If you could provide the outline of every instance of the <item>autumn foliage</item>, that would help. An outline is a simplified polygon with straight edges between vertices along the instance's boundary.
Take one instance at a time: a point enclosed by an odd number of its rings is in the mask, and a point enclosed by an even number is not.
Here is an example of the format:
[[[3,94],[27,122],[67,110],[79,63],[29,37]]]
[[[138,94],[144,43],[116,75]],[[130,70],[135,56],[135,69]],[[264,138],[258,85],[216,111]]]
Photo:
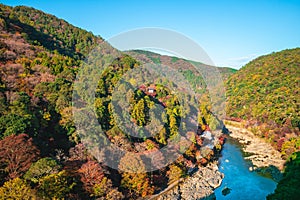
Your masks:
[[[7,137],[2,140],[0,140],[0,161],[2,166],[5,166],[4,170],[8,175],[7,179],[8,178],[13,179],[19,177],[25,173],[33,162],[36,161],[39,156],[39,151],[35,145],[33,143],[32,138],[29,138],[28,135],[24,134],[19,134],[21,135],[12,135]]]
[[[94,161],[89,161],[84,164],[81,167],[78,171],[80,174],[81,179],[80,179],[84,186],[85,190],[91,193],[94,191],[94,187],[96,184],[100,184],[104,177],[105,176],[103,168],[102,168],[98,162]]]
[[[0,188],[0,200],[16,199],[28,200],[32,200],[36,199],[35,192],[35,191],[30,188],[30,187],[26,182],[19,178],[15,178],[15,179],[5,182],[5,184],[1,187]]]
[[[65,21],[35,9],[23,6],[10,7],[0,4],[0,198],[11,199],[105,199],[111,200],[126,199],[132,199],[149,196],[166,188],[168,184],[181,178],[189,168],[197,165],[197,154],[201,155],[200,149],[202,145],[200,134],[192,140],[193,144],[186,153],[180,148],[181,144],[176,144],[176,149],[181,150],[184,155],[172,165],[165,162],[169,157],[159,150],[179,135],[179,131],[186,132],[187,123],[180,125],[181,118],[189,115],[190,110],[198,109],[198,101],[193,108],[186,105],[181,105],[178,94],[165,86],[166,79],[143,83],[145,88],[138,88],[131,90],[125,87],[116,88],[123,75],[142,64],[138,58],[121,52],[119,57],[115,59],[102,73],[95,91],[95,100],[94,104],[97,119],[108,140],[114,145],[124,150],[125,155],[116,155],[118,170],[107,167],[95,159],[79,136],[73,120],[73,115],[76,110],[72,102],[74,82],[82,65],[82,61],[104,39],[89,32],[73,26]],[[166,62],[165,58],[147,52],[146,57],[156,63],[174,64],[175,68],[182,70],[182,74],[196,91],[205,93],[206,87],[203,79],[199,74],[195,74],[190,63],[175,57]],[[115,115],[112,95],[115,90],[119,90],[129,104],[119,105],[122,110],[127,110],[130,123],[140,128],[146,125],[151,125],[151,137],[145,130],[138,131],[137,137],[126,133],[122,128],[123,122],[119,123]],[[217,120],[209,113],[209,105],[202,105],[203,111],[200,121],[195,118],[195,124],[199,123],[200,127]],[[149,76],[148,72],[141,70],[140,74],[130,79],[129,83],[143,82],[141,78]],[[105,151],[104,160],[114,161],[115,157]],[[146,170],[149,165],[159,168],[151,173]],[[162,108],[162,113],[151,112],[157,108]],[[227,69],[223,69],[227,75],[233,73]],[[135,51],[144,57],[145,52]],[[138,155],[133,158],[128,155],[132,153]],[[151,87],[155,92],[147,91]],[[288,144],[285,149],[290,149]]]

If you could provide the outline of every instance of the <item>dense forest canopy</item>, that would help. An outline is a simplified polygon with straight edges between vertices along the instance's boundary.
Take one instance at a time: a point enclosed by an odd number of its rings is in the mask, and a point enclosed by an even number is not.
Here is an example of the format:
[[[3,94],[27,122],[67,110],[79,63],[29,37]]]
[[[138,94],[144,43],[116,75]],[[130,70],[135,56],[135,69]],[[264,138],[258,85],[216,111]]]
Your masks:
[[[240,118],[248,121],[248,125],[254,133],[272,143],[282,154],[286,158],[294,152],[299,150],[300,146],[299,132],[300,124],[300,102],[299,98],[300,94],[300,48],[296,48],[274,53],[260,57],[250,62],[227,80],[227,115],[232,118]]]
[[[199,102],[195,101],[196,109],[200,109],[202,114],[195,120],[199,127],[198,133],[194,132],[186,133],[192,143],[184,152],[178,144],[176,149],[181,155],[175,162],[152,172],[130,173],[130,169],[138,166],[147,169],[142,156],[130,162],[126,153],[120,160],[119,167],[128,171],[119,171],[101,164],[90,154],[78,135],[73,119],[73,110],[72,97],[74,82],[84,60],[92,50],[103,41],[101,37],[95,36],[91,33],[71,25],[65,21],[35,9],[23,6],[10,7],[0,4],[0,11],[0,178],[0,199],[19,198],[25,198],[60,199],[64,198],[75,199],[127,199],[150,195],[164,189],[170,184],[187,175],[188,170],[192,167],[204,165],[215,159],[214,154],[222,148],[223,138],[213,140],[215,147],[207,148],[203,145],[203,139],[199,133],[209,129],[208,124],[214,124],[214,128],[219,127],[221,123],[210,110],[209,98],[203,80],[193,74],[192,67],[189,63],[181,59],[173,57],[166,65],[175,65],[177,70],[186,78],[193,88],[203,94],[203,99]],[[112,143],[130,152],[156,152],[178,135],[179,125],[181,118],[187,115],[188,109],[184,109],[170,89],[161,84],[166,80],[151,82],[146,82],[127,96],[130,103],[128,108],[132,122],[139,126],[143,126],[152,123],[148,111],[156,104],[164,108],[164,126],[151,137],[132,137],[125,133],[117,124],[112,112],[112,93],[121,76],[129,70],[137,67],[143,61],[121,52],[119,57],[115,59],[101,75],[95,95],[95,109],[97,117],[106,136]],[[221,73],[227,78],[235,70],[227,69],[221,69]],[[161,156],[151,164],[159,166],[165,158]],[[152,93],[148,88],[154,86]],[[158,62],[159,58],[151,62]],[[11,149],[15,150],[12,155]]]
[[[228,107],[227,112],[229,116],[242,118],[245,119],[256,119],[263,122],[267,122],[272,120],[281,125],[287,123],[291,123],[292,126],[300,128],[300,114],[299,110],[300,104],[299,100],[300,90],[300,48],[287,50],[260,57],[250,62],[235,74],[231,76],[227,82]]]
[[[209,101],[212,95],[218,96],[217,90],[209,93],[206,82],[193,65],[204,66],[211,69],[217,69],[226,83],[227,107],[226,111],[229,119],[244,120],[247,126],[257,135],[272,143],[288,161],[283,179],[269,199],[281,199],[295,198],[294,194],[284,192],[288,188],[294,191],[292,186],[299,178],[299,155],[300,143],[299,133],[300,123],[300,104],[299,100],[300,72],[300,48],[290,49],[260,57],[250,62],[239,71],[229,68],[217,68],[175,57],[165,56],[146,51],[137,50],[120,53],[98,78],[94,104],[97,119],[108,140],[114,145],[124,149],[127,153],[119,157],[118,170],[104,165],[91,155],[78,135],[73,118],[74,105],[72,101],[74,82],[83,65],[83,61],[96,46],[104,41],[101,37],[76,27],[63,20],[35,9],[23,6],[10,7],[0,4],[0,199],[30,199],[34,198],[49,199],[131,199],[151,195],[164,189],[181,178],[186,177],[190,169],[199,166],[204,166],[216,158],[215,154],[221,150],[224,138],[219,136],[208,142],[202,136],[203,132],[220,128],[223,124],[212,110],[213,104]],[[139,68],[144,62],[164,66],[170,66],[184,77],[193,90],[201,95],[200,99],[193,100],[193,106],[187,106],[178,100],[181,95],[192,101],[189,96],[182,92],[176,94],[171,87],[166,87],[167,79],[157,79],[136,85],[144,77],[148,76],[146,71],[129,80],[128,84],[136,88],[132,90],[118,84],[126,72]],[[113,94],[115,90],[126,93],[125,98],[130,104],[120,104],[118,108],[129,111],[129,120],[139,128],[155,123],[149,111],[158,105],[164,112],[157,117],[162,119],[164,126],[155,129],[150,138],[142,130],[137,137],[126,134],[113,112],[114,108]],[[157,170],[147,173],[147,156],[174,141],[180,133],[180,129],[191,143],[188,149],[182,149],[181,144],[175,145],[174,151],[179,152],[181,156],[173,163],[165,166],[161,164],[166,159],[163,154],[159,154],[159,159],[151,160],[151,165],[160,166]],[[185,124],[180,126],[182,119],[188,116],[192,109],[199,111],[196,121],[198,131],[190,131]],[[144,152],[132,160],[129,154]],[[141,173],[132,173],[138,168]],[[108,160],[113,158],[103,156]]]
[[[258,136],[263,138],[272,144],[275,148],[281,152],[283,158],[287,159],[287,161],[283,178],[279,183],[274,193],[268,196],[267,199],[299,199],[299,169],[300,132],[299,133],[300,124],[300,48],[285,50],[260,57],[250,62],[236,73],[229,77],[227,81],[227,114],[230,119],[238,120],[242,119],[246,121],[246,126]]]

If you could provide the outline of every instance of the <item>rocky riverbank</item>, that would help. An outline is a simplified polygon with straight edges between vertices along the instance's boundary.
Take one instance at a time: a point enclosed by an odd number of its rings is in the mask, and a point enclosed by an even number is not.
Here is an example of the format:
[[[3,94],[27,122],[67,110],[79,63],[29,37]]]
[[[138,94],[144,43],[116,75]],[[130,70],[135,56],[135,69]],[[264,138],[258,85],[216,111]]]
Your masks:
[[[183,182],[179,184],[175,187],[156,198],[158,200],[179,200],[177,199],[186,200],[206,200],[215,199],[214,190],[221,185],[224,175],[219,171],[217,163],[211,163],[204,167],[200,167],[191,177],[186,178]]]
[[[226,127],[230,132],[231,137],[236,139],[242,144],[243,148],[242,148],[245,153],[250,154],[247,156],[245,156],[245,159],[249,159],[253,163],[254,167],[249,169],[250,170],[254,170],[257,168],[262,168],[267,167],[274,166],[280,170],[281,170],[282,172],[285,161],[281,158],[281,154],[276,150],[268,143],[261,138],[259,138],[256,136],[250,131],[244,128],[232,126],[227,124]]]

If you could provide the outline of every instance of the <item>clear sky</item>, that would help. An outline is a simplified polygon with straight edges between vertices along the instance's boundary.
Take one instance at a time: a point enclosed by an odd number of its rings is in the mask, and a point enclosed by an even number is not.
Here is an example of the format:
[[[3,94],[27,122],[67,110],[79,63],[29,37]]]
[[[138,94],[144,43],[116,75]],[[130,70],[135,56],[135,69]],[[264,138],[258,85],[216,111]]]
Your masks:
[[[107,39],[122,32],[138,28],[149,27],[154,27],[165,28],[177,31],[189,37],[198,43],[208,54],[217,66],[230,66],[236,68],[240,68],[241,66],[257,56],[289,48],[300,47],[300,0],[220,0],[184,0],[180,1],[174,0],[122,0],[81,0],[26,0],[0,0],[0,2],[9,5],[25,5],[30,6],[64,19],[74,25],[90,31]]]

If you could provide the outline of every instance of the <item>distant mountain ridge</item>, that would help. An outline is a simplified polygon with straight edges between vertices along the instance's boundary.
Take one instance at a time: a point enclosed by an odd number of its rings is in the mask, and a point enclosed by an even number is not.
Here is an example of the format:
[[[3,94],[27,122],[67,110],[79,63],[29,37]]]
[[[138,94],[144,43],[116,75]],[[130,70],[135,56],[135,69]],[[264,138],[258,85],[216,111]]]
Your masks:
[[[139,60],[156,63],[157,64],[162,64],[175,67],[177,69],[185,70],[186,69],[192,70],[193,66],[192,67],[191,61],[174,56],[160,55],[160,54],[149,51],[143,50],[133,50],[128,52],[129,54],[138,55],[138,54],[141,56],[136,56],[140,59]],[[237,71],[238,70],[228,67],[213,66],[217,68],[225,81],[230,75],[231,75]],[[205,64],[198,62],[194,62],[200,64]]]

